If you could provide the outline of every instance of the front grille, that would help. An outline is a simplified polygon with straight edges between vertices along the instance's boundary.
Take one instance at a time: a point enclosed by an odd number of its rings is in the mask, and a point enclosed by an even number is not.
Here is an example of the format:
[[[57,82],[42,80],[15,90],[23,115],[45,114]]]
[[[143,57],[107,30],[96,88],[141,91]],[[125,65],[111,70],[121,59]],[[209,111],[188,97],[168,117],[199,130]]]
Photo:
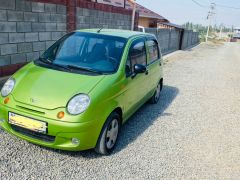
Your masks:
[[[17,105],[17,107],[22,109],[26,111],[29,111],[40,114],[45,114],[45,112],[43,112],[32,109],[21,106]]]
[[[54,142],[55,140],[55,136],[52,136],[36,132],[20,127],[19,126],[11,125],[12,129],[17,132],[19,133],[27,136],[33,138],[43,141],[48,142]]]

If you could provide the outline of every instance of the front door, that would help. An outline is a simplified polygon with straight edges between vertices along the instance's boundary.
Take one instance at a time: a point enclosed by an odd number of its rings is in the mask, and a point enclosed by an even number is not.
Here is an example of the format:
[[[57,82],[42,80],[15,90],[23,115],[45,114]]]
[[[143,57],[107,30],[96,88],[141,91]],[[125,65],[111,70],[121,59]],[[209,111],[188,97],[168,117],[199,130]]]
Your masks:
[[[134,65],[136,64],[140,64],[146,66],[147,64],[147,56],[145,42],[145,38],[140,38],[135,40],[134,40],[131,45],[126,63],[126,81],[125,85],[126,90],[124,94],[124,97],[126,101],[124,109],[126,114],[127,118],[132,115],[139,106],[144,102],[145,102],[145,98],[148,90],[148,82],[152,80],[148,79],[148,74],[146,73],[136,74],[135,76],[134,71]]]

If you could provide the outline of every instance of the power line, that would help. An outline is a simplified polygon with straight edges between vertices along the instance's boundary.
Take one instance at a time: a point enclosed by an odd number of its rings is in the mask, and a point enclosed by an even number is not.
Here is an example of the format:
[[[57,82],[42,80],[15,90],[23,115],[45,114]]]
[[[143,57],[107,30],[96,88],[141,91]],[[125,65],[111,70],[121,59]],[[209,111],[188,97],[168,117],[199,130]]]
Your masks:
[[[219,7],[233,9],[240,10],[240,7],[227,6],[225,5],[219,4],[215,4]]]
[[[216,3],[215,2],[216,6],[223,8],[226,8],[231,9],[240,10],[240,7],[237,7],[229,6],[221,4]],[[208,8],[208,6],[206,5],[204,5],[200,3],[196,0],[190,0],[199,6],[203,8]],[[212,2],[210,0],[208,1]]]
[[[238,10],[240,10],[240,7],[233,7],[235,6],[221,4],[215,3],[215,0],[207,0],[205,1],[209,1],[210,5],[210,9],[207,16],[207,20],[209,21],[207,33],[206,38],[206,42],[208,39],[209,33],[213,18],[216,16],[216,9],[221,8],[221,9],[224,8]],[[201,2],[198,1],[200,0],[190,0],[197,5],[202,8],[207,9],[209,8],[209,5],[207,5]]]
[[[193,2],[199,6],[203,8],[207,8],[207,6],[201,4],[197,1],[196,0],[192,0],[192,2]]]

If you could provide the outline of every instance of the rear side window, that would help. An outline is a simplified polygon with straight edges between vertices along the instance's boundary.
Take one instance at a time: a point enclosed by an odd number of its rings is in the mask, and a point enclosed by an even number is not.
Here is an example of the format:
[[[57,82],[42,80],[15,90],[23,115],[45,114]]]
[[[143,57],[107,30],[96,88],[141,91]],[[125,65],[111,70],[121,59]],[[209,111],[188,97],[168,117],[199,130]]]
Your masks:
[[[155,61],[159,59],[160,58],[160,54],[158,44],[156,40],[147,40],[147,44],[149,51],[149,61],[148,63],[150,64]]]
[[[140,39],[133,42],[130,48],[128,57],[126,65],[126,73],[127,75],[132,74],[134,65],[137,64],[145,65],[146,66],[147,57],[146,52],[145,43],[144,39]]]

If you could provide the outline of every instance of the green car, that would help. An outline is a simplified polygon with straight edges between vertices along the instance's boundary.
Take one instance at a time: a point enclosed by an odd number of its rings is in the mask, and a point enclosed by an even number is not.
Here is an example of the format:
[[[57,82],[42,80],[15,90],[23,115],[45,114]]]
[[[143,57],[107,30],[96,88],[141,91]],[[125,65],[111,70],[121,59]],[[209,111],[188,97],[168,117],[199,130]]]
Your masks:
[[[17,72],[6,82],[1,91],[0,100],[0,126],[8,132],[20,138],[36,144],[52,148],[73,151],[79,151],[94,148],[97,153],[104,154],[109,154],[115,146],[121,125],[126,122],[133,113],[146,102],[157,103],[163,86],[163,82],[161,56],[158,43],[154,35],[138,32],[119,30],[92,29],[72,32],[64,36],[43,53],[40,58],[32,62],[25,66]]]

